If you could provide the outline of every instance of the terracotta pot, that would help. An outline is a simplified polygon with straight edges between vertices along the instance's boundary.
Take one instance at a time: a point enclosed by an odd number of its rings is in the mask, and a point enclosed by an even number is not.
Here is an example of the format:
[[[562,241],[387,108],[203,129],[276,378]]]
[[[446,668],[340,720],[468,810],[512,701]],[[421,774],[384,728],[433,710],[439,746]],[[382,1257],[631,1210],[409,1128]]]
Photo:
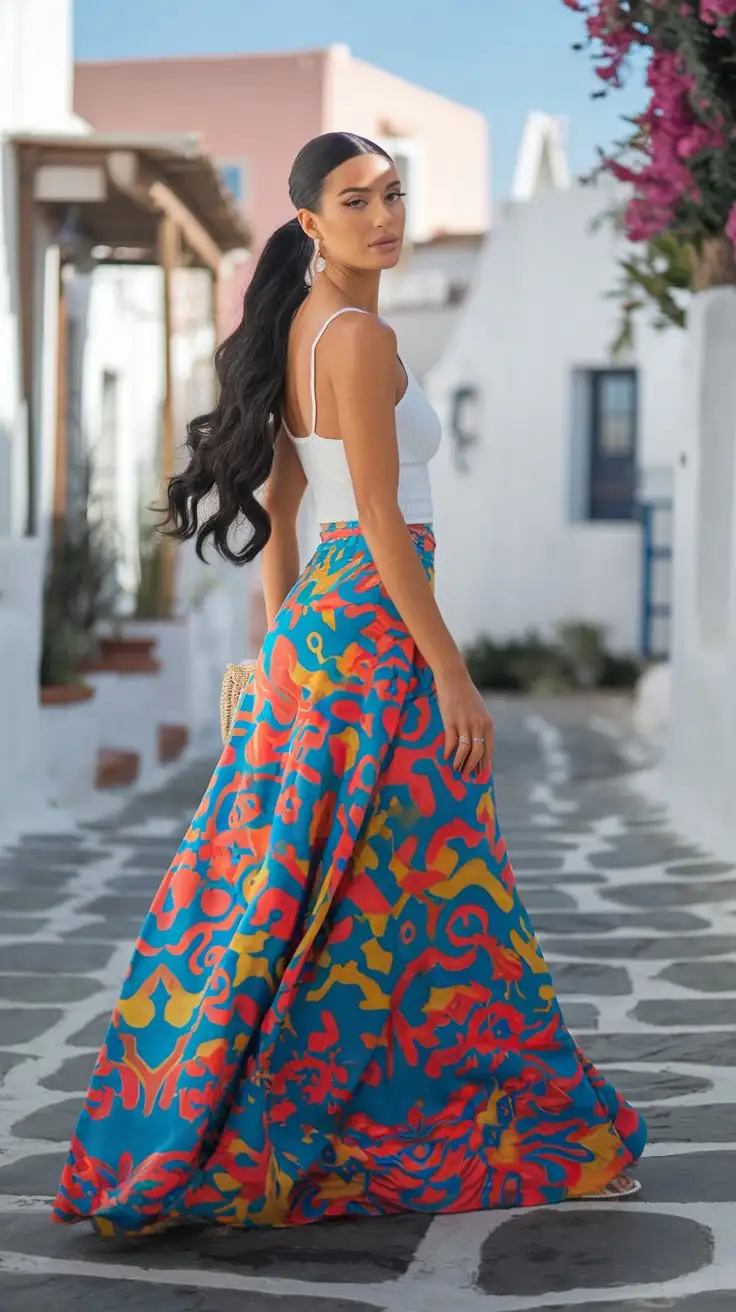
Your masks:
[[[189,739],[189,732],[186,726],[163,724],[157,726],[157,737],[158,759],[161,764],[169,763],[177,759],[187,747]]]
[[[63,706],[83,703],[91,699],[95,694],[95,689],[87,684],[82,683],[71,685],[60,685],[41,687],[40,692],[40,701],[42,706]]]
[[[87,662],[82,667],[87,674],[103,674],[107,673],[119,675],[134,674],[157,674],[160,670],[160,663],[151,656],[126,653]]]
[[[160,669],[160,664],[152,654],[157,642],[156,637],[140,637],[114,636],[110,635],[100,639],[100,656],[86,663],[84,668],[89,673],[144,674],[157,674]]]
[[[100,790],[129,786],[136,782],[140,767],[140,758],[137,752],[112,749],[104,749],[99,752],[97,760],[95,787]]]
[[[110,660],[116,661],[120,659],[127,660],[131,658],[151,658],[156,642],[156,637],[132,637],[112,635],[100,638],[100,650],[103,661]]]
[[[724,235],[705,239],[694,261],[693,272],[693,289],[697,292],[720,286],[736,285],[736,252],[730,240]]]

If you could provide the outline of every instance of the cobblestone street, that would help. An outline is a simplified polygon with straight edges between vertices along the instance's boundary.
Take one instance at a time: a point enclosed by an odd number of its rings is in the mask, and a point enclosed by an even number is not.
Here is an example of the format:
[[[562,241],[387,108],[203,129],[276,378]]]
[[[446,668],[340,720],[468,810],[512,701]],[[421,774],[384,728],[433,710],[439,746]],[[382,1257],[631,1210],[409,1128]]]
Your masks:
[[[687,815],[677,835],[660,807],[626,787],[627,759],[604,709],[562,701],[536,704],[501,701],[496,709],[499,814],[522,891],[555,978],[570,1027],[587,1053],[648,1118],[653,1143],[639,1171],[644,1193],[631,1202],[442,1217],[406,1216],[274,1232],[187,1231],[128,1243],[100,1239],[87,1228],[52,1227],[47,1213],[84,1091],[143,916],[206,785],[211,759],[191,762],[157,792],[137,797],[117,815],[62,836],[33,835],[0,856],[0,1306],[4,1312],[100,1312],[532,1312],[640,1312],[655,1308],[686,1312],[734,1312],[736,1290],[736,869],[687,843]]]

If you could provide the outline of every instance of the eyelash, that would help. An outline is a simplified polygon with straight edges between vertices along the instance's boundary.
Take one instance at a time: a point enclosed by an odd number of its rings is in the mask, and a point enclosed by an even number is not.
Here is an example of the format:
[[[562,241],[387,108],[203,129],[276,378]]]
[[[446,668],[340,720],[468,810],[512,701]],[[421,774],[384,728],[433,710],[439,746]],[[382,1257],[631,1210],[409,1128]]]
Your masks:
[[[361,197],[355,197],[345,203],[345,206],[349,208],[355,208],[363,205],[366,203]],[[398,190],[388,193],[387,200],[393,198],[397,200],[405,198],[406,192]]]

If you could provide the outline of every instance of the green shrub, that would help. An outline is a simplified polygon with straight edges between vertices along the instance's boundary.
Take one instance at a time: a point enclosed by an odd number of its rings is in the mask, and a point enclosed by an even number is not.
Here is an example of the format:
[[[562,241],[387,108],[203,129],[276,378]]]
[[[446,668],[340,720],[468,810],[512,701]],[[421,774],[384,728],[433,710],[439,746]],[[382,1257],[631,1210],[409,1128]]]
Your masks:
[[[92,470],[89,460],[84,460],[75,471],[78,486],[68,513],[55,519],[51,529],[51,545],[47,561],[44,594],[40,680],[43,687],[71,685],[80,681],[79,667],[94,654],[97,646],[96,626],[115,615],[119,594],[117,551],[110,528],[99,515],[92,493]]]
[[[500,642],[483,635],[467,647],[464,654],[470,675],[478,687],[485,690],[547,694],[595,688],[630,688],[634,686],[643,668],[641,662],[632,657],[610,654],[605,647],[605,629],[585,622],[568,621],[558,626],[555,641],[546,642],[533,630],[521,638]]]
[[[496,643],[489,638],[483,637],[478,639],[466,649],[464,654],[469,673],[477,687],[508,691],[521,691],[521,686],[518,673],[514,670],[510,661],[507,645]]]

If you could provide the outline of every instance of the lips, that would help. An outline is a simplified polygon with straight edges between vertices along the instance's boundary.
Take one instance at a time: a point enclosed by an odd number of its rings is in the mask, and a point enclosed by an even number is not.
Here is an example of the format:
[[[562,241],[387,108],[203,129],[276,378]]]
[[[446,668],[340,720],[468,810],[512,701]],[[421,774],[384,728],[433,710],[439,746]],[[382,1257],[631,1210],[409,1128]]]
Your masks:
[[[379,249],[398,245],[399,241],[399,237],[385,237],[370,243],[371,248],[377,248]]]

